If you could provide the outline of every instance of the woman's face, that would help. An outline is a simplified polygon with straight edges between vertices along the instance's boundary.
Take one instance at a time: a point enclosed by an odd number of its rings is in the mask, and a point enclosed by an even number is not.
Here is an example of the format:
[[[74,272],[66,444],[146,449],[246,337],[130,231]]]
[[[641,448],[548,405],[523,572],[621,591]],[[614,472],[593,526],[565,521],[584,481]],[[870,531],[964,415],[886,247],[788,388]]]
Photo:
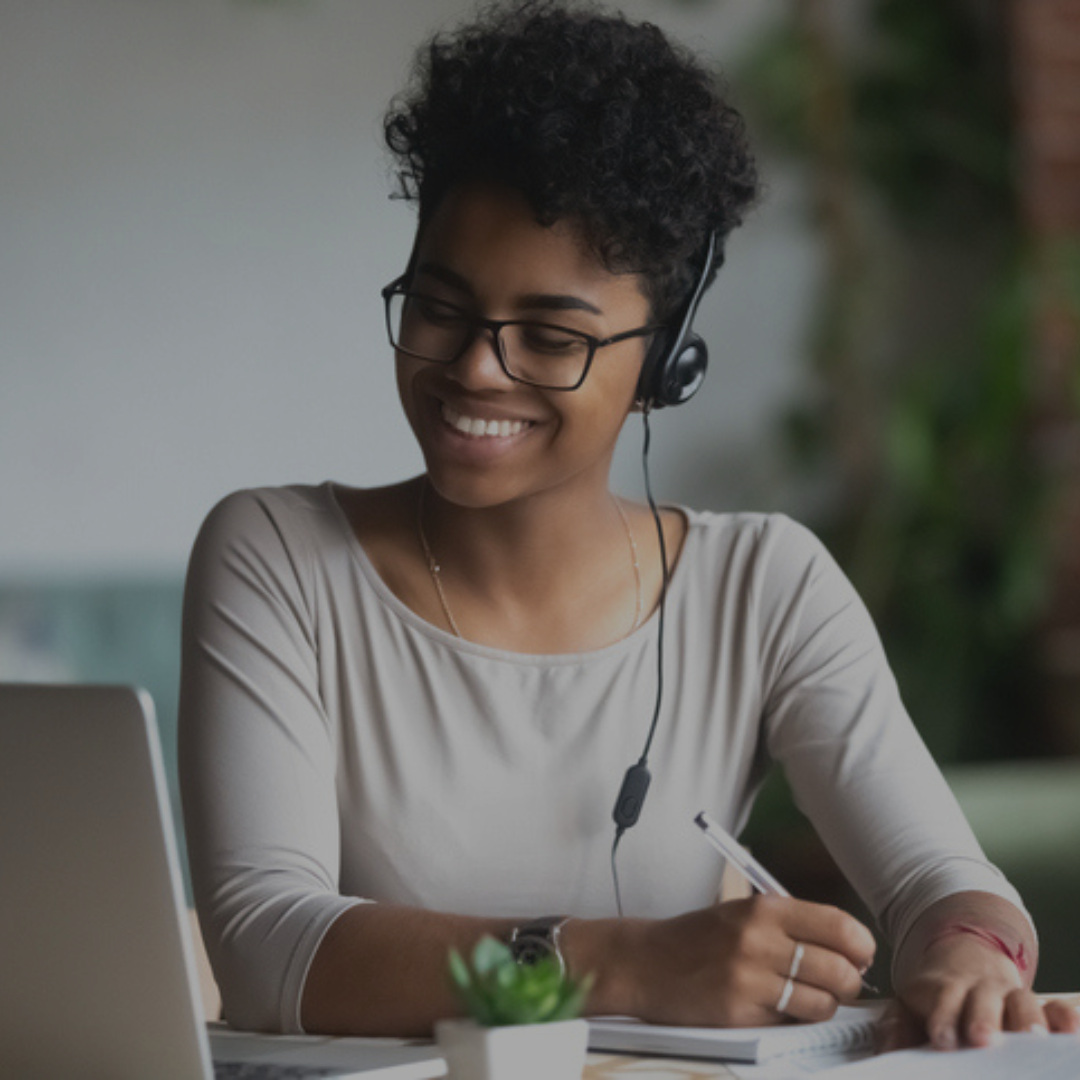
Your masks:
[[[632,338],[597,350],[585,382],[575,391],[541,389],[511,380],[500,366],[491,332],[480,330],[459,360],[439,365],[397,353],[397,379],[404,410],[420,445],[431,481],[443,498],[462,506],[487,507],[562,487],[568,491],[605,490],[615,442],[630,409],[649,338]],[[549,228],[538,225],[525,199],[510,189],[471,185],[448,195],[427,224],[420,239],[410,289],[489,319],[524,319],[556,324],[602,339],[649,323],[649,306],[638,275],[613,275],[581,244],[574,229],[564,222]]]

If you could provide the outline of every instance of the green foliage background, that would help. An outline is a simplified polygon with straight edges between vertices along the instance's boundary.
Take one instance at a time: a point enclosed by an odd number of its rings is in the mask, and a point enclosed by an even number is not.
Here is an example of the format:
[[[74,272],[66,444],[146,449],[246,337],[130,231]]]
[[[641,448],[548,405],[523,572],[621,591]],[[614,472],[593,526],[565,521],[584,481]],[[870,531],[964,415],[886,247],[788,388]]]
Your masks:
[[[935,756],[944,763],[1047,752],[1038,720],[1040,691],[1037,644],[1048,584],[1047,477],[1033,433],[1039,406],[1032,356],[1038,280],[1019,216],[1004,6],[948,0],[878,0],[845,9],[860,16],[840,25],[833,6],[803,0],[757,47],[733,81],[748,93],[752,125],[772,149],[804,167],[813,193],[811,208],[823,241],[825,264],[809,355],[815,389],[783,418],[782,433],[792,474],[824,492],[809,518],[854,582],[873,613],[911,713]]]

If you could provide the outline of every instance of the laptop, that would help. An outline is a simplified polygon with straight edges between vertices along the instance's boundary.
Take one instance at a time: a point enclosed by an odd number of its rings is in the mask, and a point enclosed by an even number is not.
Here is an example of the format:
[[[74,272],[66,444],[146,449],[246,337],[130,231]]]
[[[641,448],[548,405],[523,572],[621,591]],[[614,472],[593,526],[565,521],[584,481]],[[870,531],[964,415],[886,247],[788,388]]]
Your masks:
[[[0,1075],[27,1080],[75,1077],[119,1080],[211,1080],[214,1076],[360,1078],[364,1080],[423,1080],[444,1075],[446,1066],[434,1045],[392,1040],[271,1036],[235,1032],[205,1024],[153,703],[146,693],[127,687],[0,684]]]

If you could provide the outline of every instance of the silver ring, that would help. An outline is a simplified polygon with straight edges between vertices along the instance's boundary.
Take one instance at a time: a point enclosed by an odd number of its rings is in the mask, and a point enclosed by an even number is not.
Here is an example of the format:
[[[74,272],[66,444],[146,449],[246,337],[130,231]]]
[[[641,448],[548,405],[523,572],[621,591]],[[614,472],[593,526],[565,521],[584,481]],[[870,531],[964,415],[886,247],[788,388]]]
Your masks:
[[[796,980],[800,966],[804,956],[804,947],[802,943],[796,942],[794,954],[788,975],[790,980]]]
[[[788,1005],[794,990],[794,980],[790,976],[785,983],[779,1000],[775,1008],[777,1012],[782,1013]]]

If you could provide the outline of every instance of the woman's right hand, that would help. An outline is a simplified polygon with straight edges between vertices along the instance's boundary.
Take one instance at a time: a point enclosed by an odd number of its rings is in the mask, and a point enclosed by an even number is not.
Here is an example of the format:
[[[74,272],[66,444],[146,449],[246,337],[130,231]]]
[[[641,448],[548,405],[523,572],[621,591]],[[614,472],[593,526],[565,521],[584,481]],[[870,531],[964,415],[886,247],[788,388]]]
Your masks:
[[[756,895],[750,898],[730,901],[670,919],[636,923],[633,953],[639,961],[633,976],[634,1015],[654,1023],[720,1026],[760,1026],[778,1023],[787,1018],[816,1022],[831,1017],[840,1003],[856,1000],[861,990],[861,976],[875,957],[873,934],[855,918],[837,908],[790,898]],[[799,944],[803,949],[793,987],[782,1012],[779,1007]]]

